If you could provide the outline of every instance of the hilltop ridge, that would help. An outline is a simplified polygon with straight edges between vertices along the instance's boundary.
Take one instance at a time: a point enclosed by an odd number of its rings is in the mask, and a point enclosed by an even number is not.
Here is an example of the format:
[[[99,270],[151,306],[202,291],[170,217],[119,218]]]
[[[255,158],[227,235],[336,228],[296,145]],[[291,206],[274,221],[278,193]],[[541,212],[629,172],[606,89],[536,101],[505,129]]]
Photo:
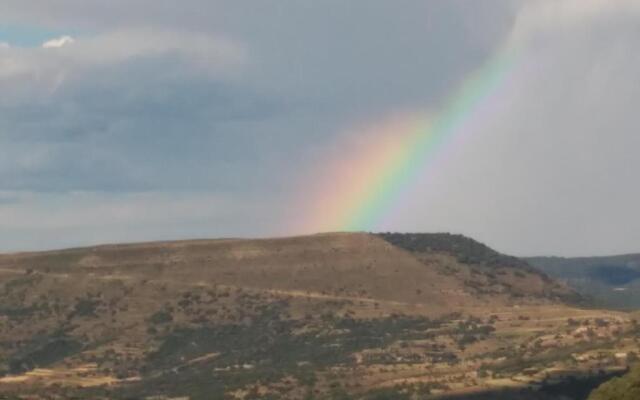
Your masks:
[[[459,262],[466,264],[476,264],[490,266],[507,266],[525,269],[531,271],[533,270],[526,261],[516,257],[510,256],[500,253],[481,243],[473,239],[460,234],[442,233],[395,233],[388,232],[376,234],[389,242],[401,248],[414,252],[445,252],[455,256]]]

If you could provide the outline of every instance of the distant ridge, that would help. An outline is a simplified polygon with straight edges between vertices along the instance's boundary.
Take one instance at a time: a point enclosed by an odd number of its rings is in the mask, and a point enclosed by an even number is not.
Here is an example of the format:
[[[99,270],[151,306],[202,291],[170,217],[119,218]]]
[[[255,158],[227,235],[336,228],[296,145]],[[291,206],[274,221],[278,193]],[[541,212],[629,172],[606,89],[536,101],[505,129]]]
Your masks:
[[[567,284],[584,295],[593,297],[596,302],[602,306],[625,309],[634,309],[640,307],[640,254],[627,254],[623,255],[588,257],[532,257],[524,259],[530,264],[546,273],[550,276]]]

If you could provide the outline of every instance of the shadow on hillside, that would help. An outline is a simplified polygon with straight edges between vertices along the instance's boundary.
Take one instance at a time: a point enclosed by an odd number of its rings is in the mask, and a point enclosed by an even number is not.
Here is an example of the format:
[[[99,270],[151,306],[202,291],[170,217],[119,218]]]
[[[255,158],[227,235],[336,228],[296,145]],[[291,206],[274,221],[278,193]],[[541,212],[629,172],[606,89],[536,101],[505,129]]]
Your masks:
[[[502,389],[469,395],[448,396],[441,399],[443,400],[570,400],[587,400],[590,392],[611,378],[621,376],[625,372],[617,372],[585,378],[576,378],[568,379],[559,383],[547,384],[538,390],[528,389]]]

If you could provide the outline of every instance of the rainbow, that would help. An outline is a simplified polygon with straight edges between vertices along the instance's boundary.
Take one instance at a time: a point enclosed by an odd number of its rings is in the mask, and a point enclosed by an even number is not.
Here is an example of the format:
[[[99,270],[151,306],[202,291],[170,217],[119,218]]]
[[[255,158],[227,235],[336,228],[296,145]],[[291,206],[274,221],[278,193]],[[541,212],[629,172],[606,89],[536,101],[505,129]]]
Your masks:
[[[483,103],[487,102],[503,84],[512,70],[514,57],[506,51],[493,58],[464,81],[434,117],[421,113],[400,113],[352,132],[347,133],[346,137],[357,138],[366,138],[367,142],[354,142],[337,146],[348,153],[337,157],[338,161],[331,162],[330,168],[323,169],[312,207],[305,219],[304,231],[362,231],[373,230],[382,219],[391,212],[403,193],[429,168],[432,161],[456,137],[463,134],[464,128]]]

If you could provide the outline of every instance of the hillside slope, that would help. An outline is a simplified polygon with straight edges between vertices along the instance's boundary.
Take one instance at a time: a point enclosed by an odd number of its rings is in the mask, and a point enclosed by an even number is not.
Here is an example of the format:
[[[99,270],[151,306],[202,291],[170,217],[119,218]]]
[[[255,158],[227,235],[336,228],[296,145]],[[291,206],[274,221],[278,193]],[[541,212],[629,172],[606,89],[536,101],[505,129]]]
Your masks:
[[[555,257],[536,257],[525,259],[532,265],[552,277],[565,283],[583,295],[591,297],[601,306],[625,309],[636,309],[640,307],[640,254],[631,254],[618,256],[569,258]]]
[[[407,395],[475,390],[502,382],[542,362],[551,369],[566,361],[566,354],[606,348],[616,352],[627,347],[625,335],[632,329],[628,318],[621,314],[567,308],[560,300],[572,297],[572,291],[512,258],[460,258],[467,250],[452,251],[451,243],[465,242],[475,249],[484,247],[461,237],[441,236],[420,237],[421,242],[434,241],[445,247],[411,248],[394,238],[353,232],[289,238],[253,240],[208,240],[120,245],[0,256],[0,377],[0,394],[33,398],[142,398],[163,395],[196,399],[261,398],[332,398],[336,396],[372,396],[381,391],[400,390]],[[544,368],[517,381],[537,380],[548,375]],[[476,374],[480,365],[485,369],[482,378]],[[571,337],[563,332],[577,330]]]
[[[454,275],[469,287],[474,288],[474,297],[485,294],[494,294],[507,293],[514,297],[524,298],[529,297],[537,298],[544,297],[555,300],[574,304],[582,302],[581,297],[572,290],[549,278],[545,273],[533,268],[524,260],[497,252],[485,245],[465,236],[445,233],[382,233],[377,235],[397,247],[407,250],[417,258],[428,264],[433,260],[434,255],[443,254],[451,256],[463,267],[455,268],[443,272]]]

